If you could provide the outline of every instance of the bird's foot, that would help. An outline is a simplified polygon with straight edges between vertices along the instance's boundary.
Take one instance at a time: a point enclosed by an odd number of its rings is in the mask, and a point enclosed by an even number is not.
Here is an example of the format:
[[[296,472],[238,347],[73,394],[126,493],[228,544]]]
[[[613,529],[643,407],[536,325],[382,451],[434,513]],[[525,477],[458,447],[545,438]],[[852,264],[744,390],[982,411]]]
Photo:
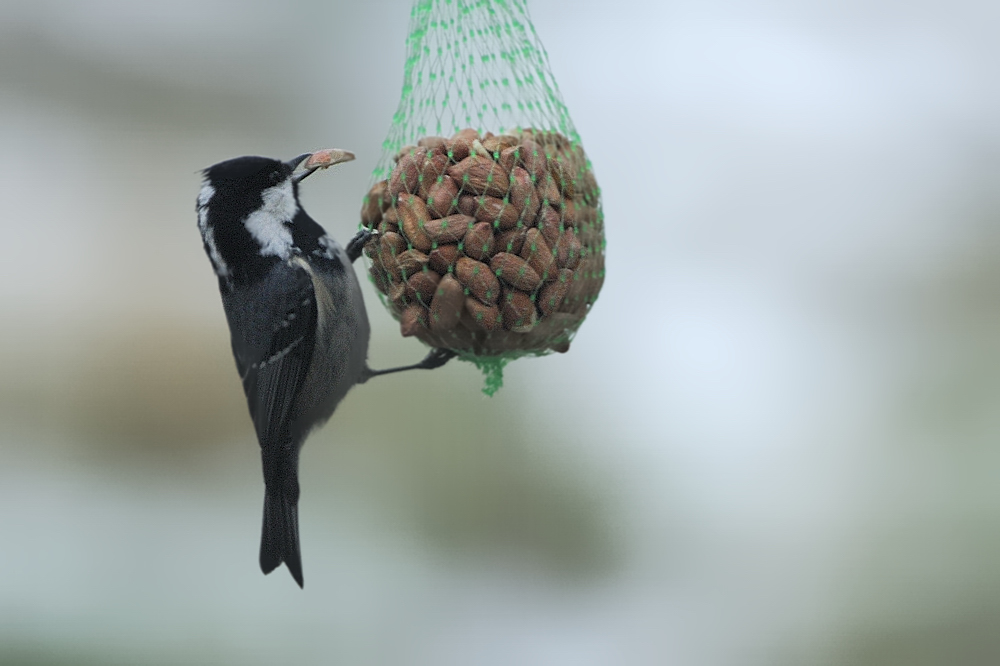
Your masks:
[[[440,348],[436,348],[431,350],[425,358],[420,362],[416,364],[383,370],[374,370],[368,369],[359,383],[363,383],[372,377],[409,370],[418,369],[435,369],[444,365],[450,360],[456,356],[456,352],[449,350]]]
[[[447,349],[439,348],[433,348],[428,354],[417,366],[422,369],[433,369],[438,368],[444,365],[450,360],[456,356],[456,352]]]
[[[362,228],[349,242],[345,250],[348,257],[351,263],[357,260],[360,256],[364,247],[372,238],[377,236],[378,232],[372,229]]]

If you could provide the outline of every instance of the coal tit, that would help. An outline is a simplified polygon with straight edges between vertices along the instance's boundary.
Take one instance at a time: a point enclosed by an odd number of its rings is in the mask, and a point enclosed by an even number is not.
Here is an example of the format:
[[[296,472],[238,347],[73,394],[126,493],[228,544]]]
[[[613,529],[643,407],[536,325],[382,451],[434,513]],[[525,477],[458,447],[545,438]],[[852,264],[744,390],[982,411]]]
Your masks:
[[[298,195],[299,183],[316,169],[294,172],[311,153],[286,161],[253,156],[234,158],[205,169],[196,208],[205,250],[216,273],[231,337],[232,348],[261,450],[265,488],[260,564],[265,575],[284,562],[300,588],[303,584],[297,517],[299,450],[311,430],[327,421],[350,388],[376,375],[410,369],[440,367],[454,355],[450,351],[434,350],[419,364],[373,372],[367,364],[370,329],[358,280],[352,265],[373,232],[361,230],[344,249],[302,209]],[[337,161],[354,159],[345,150]]]

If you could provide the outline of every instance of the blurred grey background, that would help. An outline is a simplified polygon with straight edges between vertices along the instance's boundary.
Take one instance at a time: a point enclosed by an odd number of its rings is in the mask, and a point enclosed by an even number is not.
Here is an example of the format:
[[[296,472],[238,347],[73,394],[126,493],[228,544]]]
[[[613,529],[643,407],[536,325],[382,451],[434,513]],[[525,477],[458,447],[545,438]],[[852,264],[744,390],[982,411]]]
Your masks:
[[[604,192],[608,242],[607,285],[569,353],[511,364],[501,393],[486,399],[478,372],[466,363],[358,386],[303,451],[302,523],[306,588],[301,592],[282,569],[264,579],[256,565],[262,491],[258,453],[231,356],[217,288],[195,226],[198,169],[234,155],[257,153],[286,158],[322,146],[352,149],[360,159],[307,181],[303,195],[310,212],[339,238],[348,239],[400,92],[410,2],[10,0],[0,4],[0,369],[0,664],[255,664],[889,665],[1000,664],[1000,84],[1000,4],[986,0],[916,2],[530,1],[533,19]],[[368,288],[374,367],[414,361],[425,352],[414,340],[404,340]]]

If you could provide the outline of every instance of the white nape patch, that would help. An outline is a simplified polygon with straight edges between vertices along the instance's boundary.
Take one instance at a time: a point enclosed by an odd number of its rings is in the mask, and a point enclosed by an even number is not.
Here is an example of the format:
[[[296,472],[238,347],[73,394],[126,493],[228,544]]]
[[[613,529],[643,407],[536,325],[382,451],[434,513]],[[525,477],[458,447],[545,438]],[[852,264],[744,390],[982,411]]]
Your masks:
[[[205,183],[198,196],[198,223],[213,266],[217,274],[222,277],[228,277],[230,272],[217,247],[214,236],[214,229],[208,224],[208,206],[216,191],[211,184]]]
[[[258,243],[261,256],[275,256],[287,260],[291,255],[293,240],[291,230],[285,225],[295,217],[297,208],[291,179],[287,179],[280,184],[262,191],[263,206],[244,219],[244,225]]]
[[[215,193],[214,187],[210,184],[206,182],[202,187],[198,197],[198,205],[199,209],[207,207]]]

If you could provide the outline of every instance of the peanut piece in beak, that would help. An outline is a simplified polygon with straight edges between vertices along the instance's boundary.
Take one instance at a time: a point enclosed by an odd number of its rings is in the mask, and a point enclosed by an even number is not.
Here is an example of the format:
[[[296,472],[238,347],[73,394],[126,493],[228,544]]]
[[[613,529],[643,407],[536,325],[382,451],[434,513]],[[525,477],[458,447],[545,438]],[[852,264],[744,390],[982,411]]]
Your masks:
[[[329,149],[325,149],[314,152],[301,166],[307,170],[324,169],[337,164],[351,161],[355,159],[354,153],[342,149],[333,148]]]

